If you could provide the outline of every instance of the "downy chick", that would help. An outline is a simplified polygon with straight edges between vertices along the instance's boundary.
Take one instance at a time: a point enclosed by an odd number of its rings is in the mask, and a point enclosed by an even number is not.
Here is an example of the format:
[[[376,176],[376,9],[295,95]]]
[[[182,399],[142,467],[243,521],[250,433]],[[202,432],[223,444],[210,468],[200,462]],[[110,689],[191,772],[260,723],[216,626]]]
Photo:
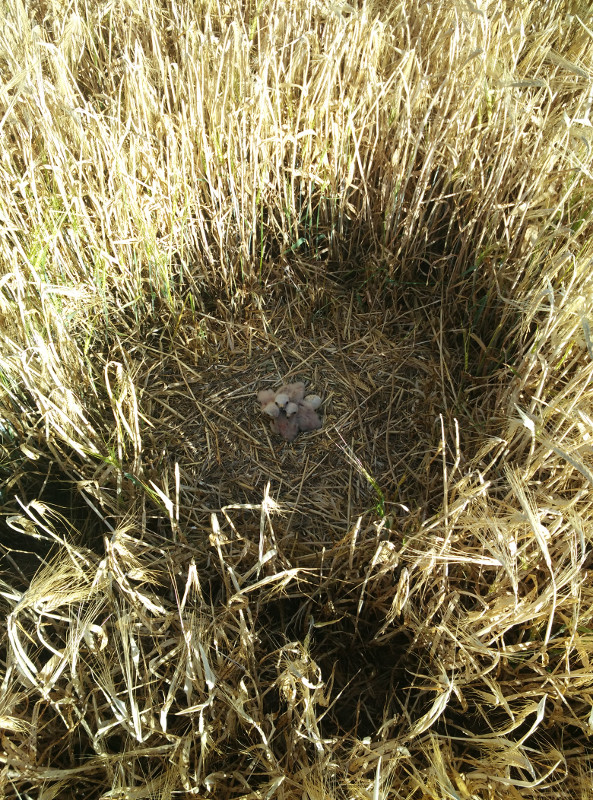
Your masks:
[[[297,403],[304,399],[305,387],[304,382],[294,382],[282,385],[278,391],[278,392],[286,395],[291,402]]]
[[[280,409],[274,401],[268,403],[262,408],[262,412],[268,416],[273,418],[277,418],[280,413]]]
[[[288,418],[284,412],[280,412],[279,416],[271,420],[271,429],[273,433],[277,433],[286,441],[293,442],[299,431],[299,426],[297,420],[298,414],[294,414]]]
[[[298,410],[296,416],[297,425],[299,430],[304,432],[316,430],[322,427],[322,423],[320,418],[313,407],[307,401],[303,401],[298,404]]]
[[[258,401],[263,408],[274,401],[276,394],[273,390],[267,389],[263,389],[258,392],[257,397]]]
[[[285,412],[286,416],[290,418],[291,417],[298,412],[298,407],[297,403],[291,401],[291,402],[287,403],[285,410]]]
[[[278,392],[275,397],[275,402],[277,406],[281,409],[285,409],[290,400],[289,396],[283,392]]]

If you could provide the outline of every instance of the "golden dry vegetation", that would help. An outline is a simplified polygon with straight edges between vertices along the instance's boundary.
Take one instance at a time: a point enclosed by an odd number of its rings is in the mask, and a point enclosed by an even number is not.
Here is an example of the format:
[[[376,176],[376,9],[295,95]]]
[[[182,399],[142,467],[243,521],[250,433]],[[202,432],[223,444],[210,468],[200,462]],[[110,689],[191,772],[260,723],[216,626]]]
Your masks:
[[[589,3],[566,0],[352,0],[4,0],[0,32],[0,508],[0,795],[20,799],[412,800],[592,797],[593,660],[593,393],[593,184],[592,180],[593,18]],[[257,408],[256,393],[298,379],[323,397],[323,428],[286,443],[271,433]]]

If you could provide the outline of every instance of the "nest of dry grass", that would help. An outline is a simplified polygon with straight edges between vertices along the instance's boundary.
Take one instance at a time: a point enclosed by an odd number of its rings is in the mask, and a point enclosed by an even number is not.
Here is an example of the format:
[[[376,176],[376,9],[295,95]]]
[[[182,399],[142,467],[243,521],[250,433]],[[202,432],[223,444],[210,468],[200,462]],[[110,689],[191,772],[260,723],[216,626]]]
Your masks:
[[[2,449],[0,779],[3,796],[19,798],[421,798],[586,797],[590,783],[592,462],[591,185],[588,171],[591,22],[573,3],[360,5],[185,5],[8,6],[0,46],[4,81],[0,191],[4,199],[0,245],[0,445]],[[287,443],[272,435],[255,402],[258,389],[300,379],[323,398],[323,428]]]

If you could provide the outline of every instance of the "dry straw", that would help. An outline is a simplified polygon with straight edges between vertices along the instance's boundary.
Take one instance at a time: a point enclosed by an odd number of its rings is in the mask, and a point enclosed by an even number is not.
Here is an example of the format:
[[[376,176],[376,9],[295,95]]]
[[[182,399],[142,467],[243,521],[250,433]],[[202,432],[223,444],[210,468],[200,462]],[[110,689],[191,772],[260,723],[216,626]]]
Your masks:
[[[593,512],[591,122],[593,23],[588,5],[575,2],[320,2],[26,2],[11,0],[3,5],[0,33],[0,445],[2,449],[0,793],[7,798],[201,798],[265,800],[587,797],[591,791],[593,592],[589,575]],[[324,427],[286,444],[271,433],[255,401],[258,390],[300,380],[323,398]]]

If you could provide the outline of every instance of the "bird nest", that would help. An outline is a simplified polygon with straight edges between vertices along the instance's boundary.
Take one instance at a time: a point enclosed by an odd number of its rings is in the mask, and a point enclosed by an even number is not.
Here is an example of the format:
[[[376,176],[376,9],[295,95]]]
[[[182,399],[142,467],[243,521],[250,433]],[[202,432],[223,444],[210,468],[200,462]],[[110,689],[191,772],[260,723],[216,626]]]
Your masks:
[[[429,479],[441,432],[435,422],[440,412],[451,415],[442,399],[443,386],[439,352],[431,325],[422,330],[417,313],[352,312],[342,320],[315,320],[298,328],[288,316],[276,327],[290,332],[281,337],[255,329],[250,323],[229,325],[210,321],[213,346],[182,362],[178,353],[163,363],[159,381],[153,382],[144,405],[154,433],[151,450],[155,455],[153,476],[179,469],[179,504],[187,532],[210,530],[210,513],[230,505],[247,507],[260,502],[266,487],[285,513],[277,533],[310,542],[315,547],[342,538],[360,515],[370,512],[388,516],[440,499],[438,463],[433,471],[436,484]],[[322,429],[300,434],[293,443],[270,431],[269,419],[262,413],[256,396],[262,388],[277,387],[285,381],[304,381],[307,391],[322,396]],[[220,342],[226,338],[230,346],[221,358]],[[459,357],[450,358],[449,368],[459,367]]]

